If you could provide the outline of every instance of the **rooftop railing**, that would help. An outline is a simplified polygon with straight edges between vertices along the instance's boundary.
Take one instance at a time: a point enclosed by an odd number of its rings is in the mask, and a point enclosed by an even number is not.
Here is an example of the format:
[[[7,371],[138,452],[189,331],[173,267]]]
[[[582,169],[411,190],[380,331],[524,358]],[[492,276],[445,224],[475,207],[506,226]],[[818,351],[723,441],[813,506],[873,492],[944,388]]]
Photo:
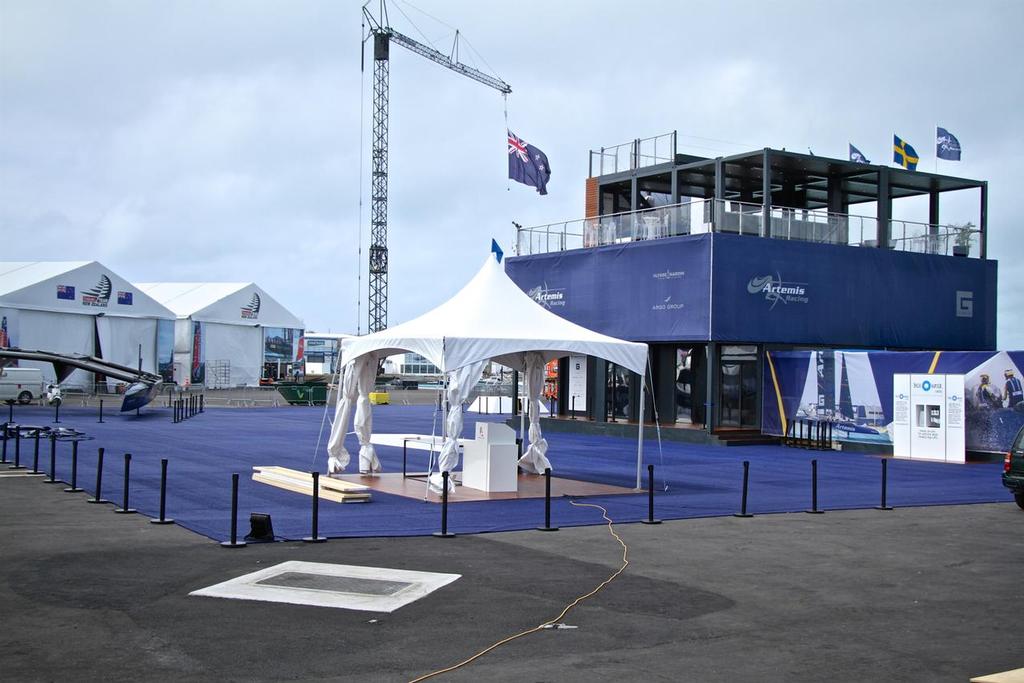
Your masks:
[[[676,131],[669,133],[619,144],[590,151],[590,176],[610,174],[674,161],[676,153]]]
[[[872,217],[769,206],[769,222],[765,225],[764,205],[727,200],[700,199],[673,205],[517,229],[516,255],[530,255],[694,234],[715,232],[819,243],[863,247],[878,247],[878,220]],[[957,246],[974,258],[980,255],[980,231],[967,227],[933,225],[893,219],[890,223],[889,247],[894,250],[921,253],[953,255]]]

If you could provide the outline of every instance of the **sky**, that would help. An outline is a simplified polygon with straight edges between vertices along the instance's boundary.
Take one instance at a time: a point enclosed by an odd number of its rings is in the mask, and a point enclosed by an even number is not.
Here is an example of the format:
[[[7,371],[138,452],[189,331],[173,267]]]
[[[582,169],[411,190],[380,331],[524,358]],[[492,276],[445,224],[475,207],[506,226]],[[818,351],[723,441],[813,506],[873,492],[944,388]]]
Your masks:
[[[998,348],[1024,349],[1024,240],[1017,238],[1024,102],[1018,34],[1024,23],[1024,2],[957,2],[638,1],[634,2],[521,0],[514,7],[476,0],[390,0],[388,17],[394,29],[448,54],[458,27],[461,60],[511,84],[509,98],[395,45],[391,48],[389,159],[389,324],[411,319],[448,299],[479,269],[493,237],[510,253],[515,222],[528,226],[583,217],[589,150],[676,131],[680,152],[712,157],[771,147],[845,159],[850,141],[877,164],[890,157],[893,131],[917,147],[921,170],[934,171],[934,126],[941,125],[960,138],[963,161],[938,163],[939,173],[989,181],[989,256],[999,261]],[[130,281],[254,281],[318,332],[365,332],[372,93],[372,42],[361,73],[361,3],[345,1],[150,1],[0,0],[0,248],[3,260],[98,260]],[[506,126],[547,154],[553,170],[546,197],[507,179]],[[978,221],[978,192],[943,198],[942,222]],[[897,203],[895,216],[927,221],[927,199]]]

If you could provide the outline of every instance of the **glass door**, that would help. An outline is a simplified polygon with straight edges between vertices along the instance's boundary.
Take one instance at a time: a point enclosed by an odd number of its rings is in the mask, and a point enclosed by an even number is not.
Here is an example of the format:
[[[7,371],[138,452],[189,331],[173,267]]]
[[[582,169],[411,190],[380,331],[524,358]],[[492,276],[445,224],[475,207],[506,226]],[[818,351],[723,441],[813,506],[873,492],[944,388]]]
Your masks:
[[[758,396],[758,367],[756,346],[723,346],[720,367],[720,425],[725,427],[746,428],[756,428],[759,423],[757,414]]]

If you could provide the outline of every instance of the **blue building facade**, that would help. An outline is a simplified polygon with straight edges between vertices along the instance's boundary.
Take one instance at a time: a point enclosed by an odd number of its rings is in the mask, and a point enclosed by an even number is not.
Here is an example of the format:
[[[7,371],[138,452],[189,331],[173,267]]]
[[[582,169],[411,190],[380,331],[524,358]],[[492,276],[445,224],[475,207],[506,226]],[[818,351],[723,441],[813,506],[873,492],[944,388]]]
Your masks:
[[[602,333],[651,344],[650,416],[657,414],[659,422],[708,430],[760,430],[766,352],[804,349],[995,350],[997,263],[985,257],[987,185],[979,182],[766,150],[730,160],[702,160],[677,154],[671,161],[588,178],[588,217],[578,221],[521,229],[517,236],[518,256],[508,258],[506,269],[513,280],[540,303],[565,318]],[[576,416],[598,421],[636,418],[640,379],[602,361],[588,359],[586,410],[577,405]],[[982,190],[978,223],[942,226],[938,221],[939,192],[973,188]],[[928,222],[891,221],[891,199],[920,194],[931,197]],[[874,217],[849,214],[849,204],[870,199],[877,205]]]

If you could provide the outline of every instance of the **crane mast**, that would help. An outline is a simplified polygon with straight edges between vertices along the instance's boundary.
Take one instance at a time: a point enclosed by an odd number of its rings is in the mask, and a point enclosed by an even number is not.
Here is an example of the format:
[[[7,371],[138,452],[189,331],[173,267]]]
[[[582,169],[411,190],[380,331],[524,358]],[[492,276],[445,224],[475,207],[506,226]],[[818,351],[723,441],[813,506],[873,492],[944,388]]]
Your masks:
[[[373,333],[387,328],[389,258],[387,242],[388,222],[388,155],[389,89],[389,49],[392,42],[453,71],[490,87],[506,95],[511,93],[511,87],[503,81],[453,59],[458,47],[457,31],[452,57],[396,31],[389,26],[385,1],[380,0],[379,20],[373,16],[364,4],[363,13],[369,27],[369,34],[373,36],[373,103],[371,205],[371,220],[369,258],[368,333]]]

